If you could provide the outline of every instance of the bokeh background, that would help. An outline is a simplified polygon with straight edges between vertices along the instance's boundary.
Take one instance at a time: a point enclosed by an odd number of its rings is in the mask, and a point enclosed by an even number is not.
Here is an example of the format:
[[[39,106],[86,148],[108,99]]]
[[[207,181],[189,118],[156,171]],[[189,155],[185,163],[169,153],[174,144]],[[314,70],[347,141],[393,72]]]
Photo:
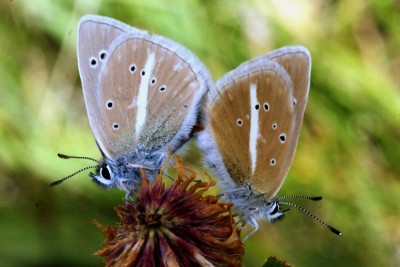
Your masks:
[[[94,218],[104,225],[114,224],[118,220],[112,207],[122,203],[123,193],[115,190],[106,192],[93,184],[85,172],[52,189],[48,184],[87,165],[86,161],[58,159],[57,152],[100,158],[88,122],[76,63],[76,27],[80,16],[88,13],[105,15],[178,41],[194,52],[209,68],[215,80],[248,59],[285,45],[302,44],[310,49],[313,60],[311,88],[298,148],[293,165],[280,194],[324,195],[324,201],[317,203],[302,201],[296,202],[345,233],[342,238],[336,236],[302,213],[292,209],[284,221],[274,224],[260,222],[261,229],[245,243],[246,254],[244,264],[248,266],[261,266],[267,257],[273,255],[297,266],[400,266],[400,1],[385,0],[251,0],[91,1],[0,0],[0,266],[100,266],[103,262],[92,254],[101,247],[102,234],[92,222]],[[187,163],[196,167],[201,160],[193,145],[186,150]]]

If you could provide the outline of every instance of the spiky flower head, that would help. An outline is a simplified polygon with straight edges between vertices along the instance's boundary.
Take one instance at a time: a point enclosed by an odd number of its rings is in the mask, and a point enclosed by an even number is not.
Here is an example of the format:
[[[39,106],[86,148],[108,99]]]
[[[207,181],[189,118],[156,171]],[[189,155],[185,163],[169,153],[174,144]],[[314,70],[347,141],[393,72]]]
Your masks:
[[[216,182],[208,176],[206,182],[196,180],[195,173],[185,168],[179,158],[175,157],[177,175],[173,184],[168,188],[162,181],[164,166],[153,185],[148,181],[143,170],[142,175],[143,179],[140,191],[135,199],[126,200],[125,204],[115,208],[120,218],[119,226],[104,227],[96,223],[103,232],[105,239],[103,246],[96,254],[103,257],[107,266],[240,266],[243,258],[244,248],[240,238],[240,230],[236,229],[231,210],[233,206],[229,203],[221,203],[217,196],[207,195],[209,187],[214,186]]]

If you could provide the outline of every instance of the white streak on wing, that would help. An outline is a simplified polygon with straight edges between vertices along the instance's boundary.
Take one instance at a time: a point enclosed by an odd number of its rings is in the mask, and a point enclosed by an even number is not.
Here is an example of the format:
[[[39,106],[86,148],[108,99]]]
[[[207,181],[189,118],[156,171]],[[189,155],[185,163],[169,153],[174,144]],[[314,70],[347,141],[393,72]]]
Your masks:
[[[259,110],[256,110],[255,107],[258,102],[257,98],[256,91],[257,88],[255,84],[251,84],[250,87],[251,114],[250,129],[249,148],[251,157],[252,169],[252,173],[254,173],[256,167],[257,155],[257,141],[259,134]]]
[[[147,107],[148,89],[150,77],[152,76],[152,70],[154,65],[155,57],[155,53],[150,53],[145,64],[144,71],[145,71],[145,75],[141,77],[141,80],[138,93],[137,100],[137,101],[134,100],[130,106],[128,108],[135,105],[135,101],[137,104],[136,124],[135,127],[136,137],[138,137],[143,126],[145,122],[147,111]]]

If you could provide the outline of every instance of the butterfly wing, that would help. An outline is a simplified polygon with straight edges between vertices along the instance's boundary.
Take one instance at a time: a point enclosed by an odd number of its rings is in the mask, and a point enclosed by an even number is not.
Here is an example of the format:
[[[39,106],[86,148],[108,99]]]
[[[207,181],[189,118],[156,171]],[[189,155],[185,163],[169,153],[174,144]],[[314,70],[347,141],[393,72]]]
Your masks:
[[[288,141],[294,129],[293,121],[294,113],[292,83],[286,71],[276,62],[267,60],[259,60],[241,66],[218,80],[215,88],[221,93],[213,100],[209,109],[209,114],[211,133],[215,140],[228,173],[232,180],[238,185],[244,186],[246,182],[250,182],[254,191],[266,193],[272,197],[279,188],[284,179],[280,175],[289,145]],[[281,141],[280,136],[284,136],[285,140]]]
[[[114,160],[137,149],[151,152],[162,147],[166,149],[167,145],[171,145],[173,151],[188,139],[192,128],[196,120],[201,100],[208,87],[209,75],[206,69],[194,55],[182,46],[168,39],[154,35],[150,36],[145,32],[123,24],[116,27],[112,24],[104,26],[110,32],[102,34],[99,38],[107,41],[108,46],[103,45],[84,53],[86,61],[85,71],[89,72],[93,69],[90,65],[90,55],[100,50],[99,59],[100,64],[95,73],[87,75],[88,89],[87,106],[92,129],[100,148],[107,157]],[[82,21],[80,33],[81,38],[90,38],[89,42],[97,40],[90,35],[97,35],[89,30],[84,31],[85,25]],[[101,60],[101,53],[104,49],[107,55]],[[103,31],[95,28],[94,32]],[[92,27],[102,27],[94,24]]]
[[[256,192],[266,193],[271,197],[275,196],[281,186],[288,171],[294,155],[308,91],[309,69],[309,64],[298,66],[291,60],[299,54],[293,57],[291,52],[279,51],[273,52],[252,60],[243,64],[217,81],[215,88],[209,95],[208,118],[208,125],[206,131],[213,137],[207,139],[204,135],[200,137],[201,146],[212,150],[213,144],[217,147],[217,152],[208,154],[208,161],[216,162],[215,167],[217,174],[226,181],[228,176],[236,185],[244,186],[248,180]],[[291,77],[295,73],[306,85],[301,88],[302,92],[296,93],[298,86],[294,87]],[[309,63],[309,53],[304,53],[308,56],[305,61]],[[294,106],[295,95],[298,100]],[[296,114],[300,109],[301,115]],[[304,72],[303,67],[308,67]],[[296,76],[294,82],[298,82]]]
[[[89,121],[90,125],[100,149],[109,156],[107,149],[105,149],[107,145],[104,141],[97,138],[100,134],[100,130],[98,124],[102,119],[98,111],[100,103],[99,92],[99,86],[98,79],[101,68],[110,52],[109,49],[111,44],[117,37],[127,33],[145,33],[145,32],[129,26],[126,24],[110,18],[94,15],[85,15],[80,20],[78,27],[78,40],[77,44],[78,60],[78,64]]]

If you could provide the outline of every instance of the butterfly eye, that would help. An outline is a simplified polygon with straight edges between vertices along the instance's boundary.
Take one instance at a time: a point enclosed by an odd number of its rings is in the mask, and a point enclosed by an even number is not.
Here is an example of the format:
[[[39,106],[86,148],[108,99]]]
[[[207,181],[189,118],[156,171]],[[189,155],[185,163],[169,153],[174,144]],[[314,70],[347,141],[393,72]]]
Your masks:
[[[107,180],[111,180],[111,171],[108,165],[101,167],[99,172],[101,177]]]
[[[273,210],[270,214],[272,215],[277,213],[279,210],[279,206],[277,205],[276,204]]]
[[[272,129],[275,129],[273,130],[277,129],[277,123],[273,123],[272,125]]]
[[[243,121],[241,119],[237,119],[237,124],[238,126],[242,126],[243,125]]]
[[[164,92],[166,90],[166,86],[164,85],[160,87],[159,90],[160,92]]]

